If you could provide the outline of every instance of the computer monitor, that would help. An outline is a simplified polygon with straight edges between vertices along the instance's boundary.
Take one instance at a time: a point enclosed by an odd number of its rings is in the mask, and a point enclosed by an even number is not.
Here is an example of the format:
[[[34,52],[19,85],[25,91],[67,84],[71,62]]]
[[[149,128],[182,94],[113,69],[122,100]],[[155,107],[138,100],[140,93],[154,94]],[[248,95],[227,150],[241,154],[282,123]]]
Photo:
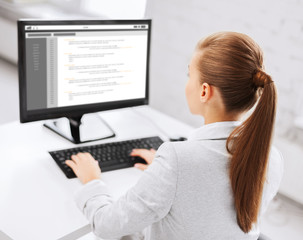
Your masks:
[[[151,20],[24,20],[18,20],[19,87],[20,103],[20,123],[65,117],[61,124],[59,120],[44,125],[62,136],[76,143],[84,142],[102,138],[98,136],[84,137],[87,127],[96,121],[84,116],[94,116],[91,113],[107,110],[148,104],[148,84]],[[94,124],[94,133],[87,133],[94,135],[98,130]],[[66,123],[69,128],[66,132]]]

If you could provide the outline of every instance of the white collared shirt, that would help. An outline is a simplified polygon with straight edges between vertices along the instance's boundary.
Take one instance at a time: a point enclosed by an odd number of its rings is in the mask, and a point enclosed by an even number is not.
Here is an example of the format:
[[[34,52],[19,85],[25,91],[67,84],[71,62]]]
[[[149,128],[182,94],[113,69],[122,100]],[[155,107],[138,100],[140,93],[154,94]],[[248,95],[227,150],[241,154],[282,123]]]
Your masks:
[[[105,183],[101,180],[94,180],[84,185],[75,195],[76,202],[79,208],[85,215],[89,221],[95,234],[103,238],[117,238],[137,232],[142,231],[146,240],[211,239],[230,239],[234,240],[257,239],[259,234],[259,221],[248,234],[243,233],[237,223],[228,173],[228,165],[229,157],[226,150],[226,139],[235,127],[239,126],[242,122],[232,121],[208,124],[193,131],[187,141],[181,142],[168,142],[161,145],[157,152],[154,160],[135,186],[128,191],[115,202],[111,197]],[[260,217],[278,190],[283,171],[283,163],[281,155],[276,149],[272,147],[263,196]]]

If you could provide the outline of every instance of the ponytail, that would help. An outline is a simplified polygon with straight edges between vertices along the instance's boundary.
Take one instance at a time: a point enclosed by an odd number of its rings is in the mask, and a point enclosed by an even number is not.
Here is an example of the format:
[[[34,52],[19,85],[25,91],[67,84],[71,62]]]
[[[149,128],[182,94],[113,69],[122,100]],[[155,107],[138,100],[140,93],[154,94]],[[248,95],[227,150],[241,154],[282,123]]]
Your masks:
[[[226,144],[227,150],[231,155],[230,162],[230,170],[229,174],[233,193],[238,225],[245,233],[249,232],[252,228],[253,223],[256,223],[260,207],[268,161],[274,125],[276,109],[276,89],[271,77],[261,70],[256,70],[253,75],[253,82],[261,95],[254,111],[251,116],[232,132],[228,139]]]

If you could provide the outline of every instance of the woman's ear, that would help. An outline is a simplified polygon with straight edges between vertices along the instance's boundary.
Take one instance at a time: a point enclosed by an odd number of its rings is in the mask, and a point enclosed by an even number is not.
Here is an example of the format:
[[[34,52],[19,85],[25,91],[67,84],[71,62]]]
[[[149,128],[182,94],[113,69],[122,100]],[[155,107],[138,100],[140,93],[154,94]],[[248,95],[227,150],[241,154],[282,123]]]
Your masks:
[[[200,97],[200,101],[203,103],[207,102],[210,98],[212,95],[212,90],[211,86],[207,83],[203,83],[201,86]]]

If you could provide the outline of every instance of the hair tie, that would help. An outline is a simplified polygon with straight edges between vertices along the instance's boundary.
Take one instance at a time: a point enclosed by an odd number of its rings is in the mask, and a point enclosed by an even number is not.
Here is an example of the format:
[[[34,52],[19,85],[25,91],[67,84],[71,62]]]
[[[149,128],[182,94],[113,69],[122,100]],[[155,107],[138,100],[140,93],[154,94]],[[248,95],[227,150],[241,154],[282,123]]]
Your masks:
[[[255,69],[252,74],[252,79],[256,87],[260,87],[264,88],[264,86],[269,84],[273,83],[273,79],[272,81],[271,76],[266,73],[262,70],[258,69]]]

